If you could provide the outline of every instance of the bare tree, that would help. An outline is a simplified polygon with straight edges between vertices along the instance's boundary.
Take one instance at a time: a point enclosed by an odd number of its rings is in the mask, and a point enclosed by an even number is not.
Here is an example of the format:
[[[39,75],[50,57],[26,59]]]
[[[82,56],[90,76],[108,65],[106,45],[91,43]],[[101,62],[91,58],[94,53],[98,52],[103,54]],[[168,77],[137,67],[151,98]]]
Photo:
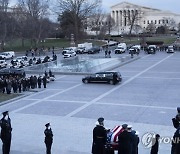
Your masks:
[[[40,42],[40,41],[42,38],[44,26],[46,26],[43,21],[48,14],[49,2],[49,0],[19,0],[19,6],[26,17],[25,20],[24,27],[26,30],[27,31],[26,34],[27,35],[34,41],[35,45]]]
[[[7,24],[8,19],[7,21],[8,15],[8,10],[9,0],[0,0],[0,41],[1,39],[0,46],[1,50],[4,49],[4,46],[7,35],[7,25],[8,23]]]
[[[147,32],[153,34],[151,33],[155,33],[156,29],[156,28],[155,24],[151,23],[146,27],[146,30]]]
[[[125,13],[124,14],[125,20],[126,18],[127,25],[131,26],[130,27],[129,30],[129,34],[131,34],[134,26],[137,25],[139,25],[138,22],[142,17],[142,12],[140,8],[135,9],[137,10],[130,11],[130,10]]]
[[[70,16],[72,19],[74,27],[74,32],[76,40],[79,38],[80,27],[78,26],[80,21],[78,20],[82,20],[81,21],[88,19],[86,18],[91,15],[96,8],[100,6],[101,2],[101,0],[58,0],[58,4],[59,14],[62,14],[62,12],[66,12],[65,11],[70,13]]]

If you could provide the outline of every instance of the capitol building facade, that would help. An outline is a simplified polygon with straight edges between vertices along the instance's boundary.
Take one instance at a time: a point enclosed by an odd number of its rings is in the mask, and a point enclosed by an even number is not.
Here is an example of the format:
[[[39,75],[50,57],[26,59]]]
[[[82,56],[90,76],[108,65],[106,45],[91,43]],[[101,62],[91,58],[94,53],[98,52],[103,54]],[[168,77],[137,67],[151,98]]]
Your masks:
[[[177,29],[178,25],[180,22],[180,14],[176,14],[169,11],[165,11],[153,8],[138,5],[127,2],[122,2],[120,3],[115,5],[111,7],[111,11],[110,15],[112,20],[113,20],[113,27],[111,31],[111,35],[125,34],[129,33],[130,29],[132,30],[132,33],[141,33],[146,31],[147,27],[151,25],[155,28],[157,28],[161,26],[166,26],[170,28],[171,29]],[[103,26],[104,23],[108,24],[107,23],[107,18],[105,18],[100,22],[97,24]],[[130,26],[133,25],[132,27]]]

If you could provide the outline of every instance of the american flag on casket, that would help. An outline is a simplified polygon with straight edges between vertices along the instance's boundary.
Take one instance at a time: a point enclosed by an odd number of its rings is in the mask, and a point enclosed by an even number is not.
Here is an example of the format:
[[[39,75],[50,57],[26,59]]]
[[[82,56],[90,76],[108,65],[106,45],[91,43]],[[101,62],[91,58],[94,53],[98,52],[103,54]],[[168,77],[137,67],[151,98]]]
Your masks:
[[[114,128],[110,130],[107,134],[107,143],[117,143],[118,141],[118,136],[122,131],[123,133],[124,128],[123,130],[122,126],[115,126]]]

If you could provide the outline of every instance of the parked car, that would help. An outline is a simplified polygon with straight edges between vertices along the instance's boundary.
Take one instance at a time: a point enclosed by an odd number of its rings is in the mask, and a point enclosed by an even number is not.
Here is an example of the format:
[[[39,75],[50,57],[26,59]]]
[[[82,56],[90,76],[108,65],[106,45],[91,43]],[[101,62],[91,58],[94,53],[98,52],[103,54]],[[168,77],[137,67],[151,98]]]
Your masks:
[[[7,64],[8,63],[4,60],[0,60],[0,68],[6,68]]]
[[[85,47],[78,47],[76,53],[78,54],[82,54],[87,53],[87,51]]]
[[[141,51],[137,48],[133,46],[133,48],[132,46],[129,50],[129,54],[134,53],[132,54],[137,54],[137,56],[140,52]]]
[[[90,48],[88,51],[88,54],[92,54],[99,53],[100,52],[100,48],[98,47],[92,47],[94,48]]]
[[[172,46],[168,46],[167,53],[174,53],[174,47]]]
[[[77,48],[75,47],[68,47],[70,48],[66,48],[62,51],[62,55],[63,55],[68,52],[72,51],[76,52],[77,50]]]
[[[3,57],[4,60],[11,59],[13,59],[15,55],[15,52],[13,51],[8,51],[0,53],[0,56]]]
[[[74,51],[70,51],[66,52],[63,56],[63,58],[67,58],[74,57],[76,56],[76,52]]]
[[[114,50],[115,54],[118,54],[125,53],[125,48],[121,47],[119,47]]]
[[[91,75],[85,76],[87,77],[82,78],[82,82],[84,83],[95,82],[100,82],[109,83],[113,85],[114,85],[122,81],[122,78],[120,73],[118,72],[99,72]]]

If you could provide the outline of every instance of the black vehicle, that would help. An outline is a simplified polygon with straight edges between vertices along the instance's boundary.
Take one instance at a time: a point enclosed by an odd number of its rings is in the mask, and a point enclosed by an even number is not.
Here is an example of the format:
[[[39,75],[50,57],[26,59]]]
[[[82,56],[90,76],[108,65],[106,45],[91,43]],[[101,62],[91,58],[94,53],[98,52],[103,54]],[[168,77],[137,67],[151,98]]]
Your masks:
[[[99,53],[100,52],[100,48],[98,47],[94,47],[88,50],[88,54],[92,54]]]
[[[122,81],[122,78],[120,73],[118,72],[100,72],[84,77],[83,79],[82,77],[82,81],[83,83],[96,82],[102,82],[109,83],[113,85],[114,85]]]

